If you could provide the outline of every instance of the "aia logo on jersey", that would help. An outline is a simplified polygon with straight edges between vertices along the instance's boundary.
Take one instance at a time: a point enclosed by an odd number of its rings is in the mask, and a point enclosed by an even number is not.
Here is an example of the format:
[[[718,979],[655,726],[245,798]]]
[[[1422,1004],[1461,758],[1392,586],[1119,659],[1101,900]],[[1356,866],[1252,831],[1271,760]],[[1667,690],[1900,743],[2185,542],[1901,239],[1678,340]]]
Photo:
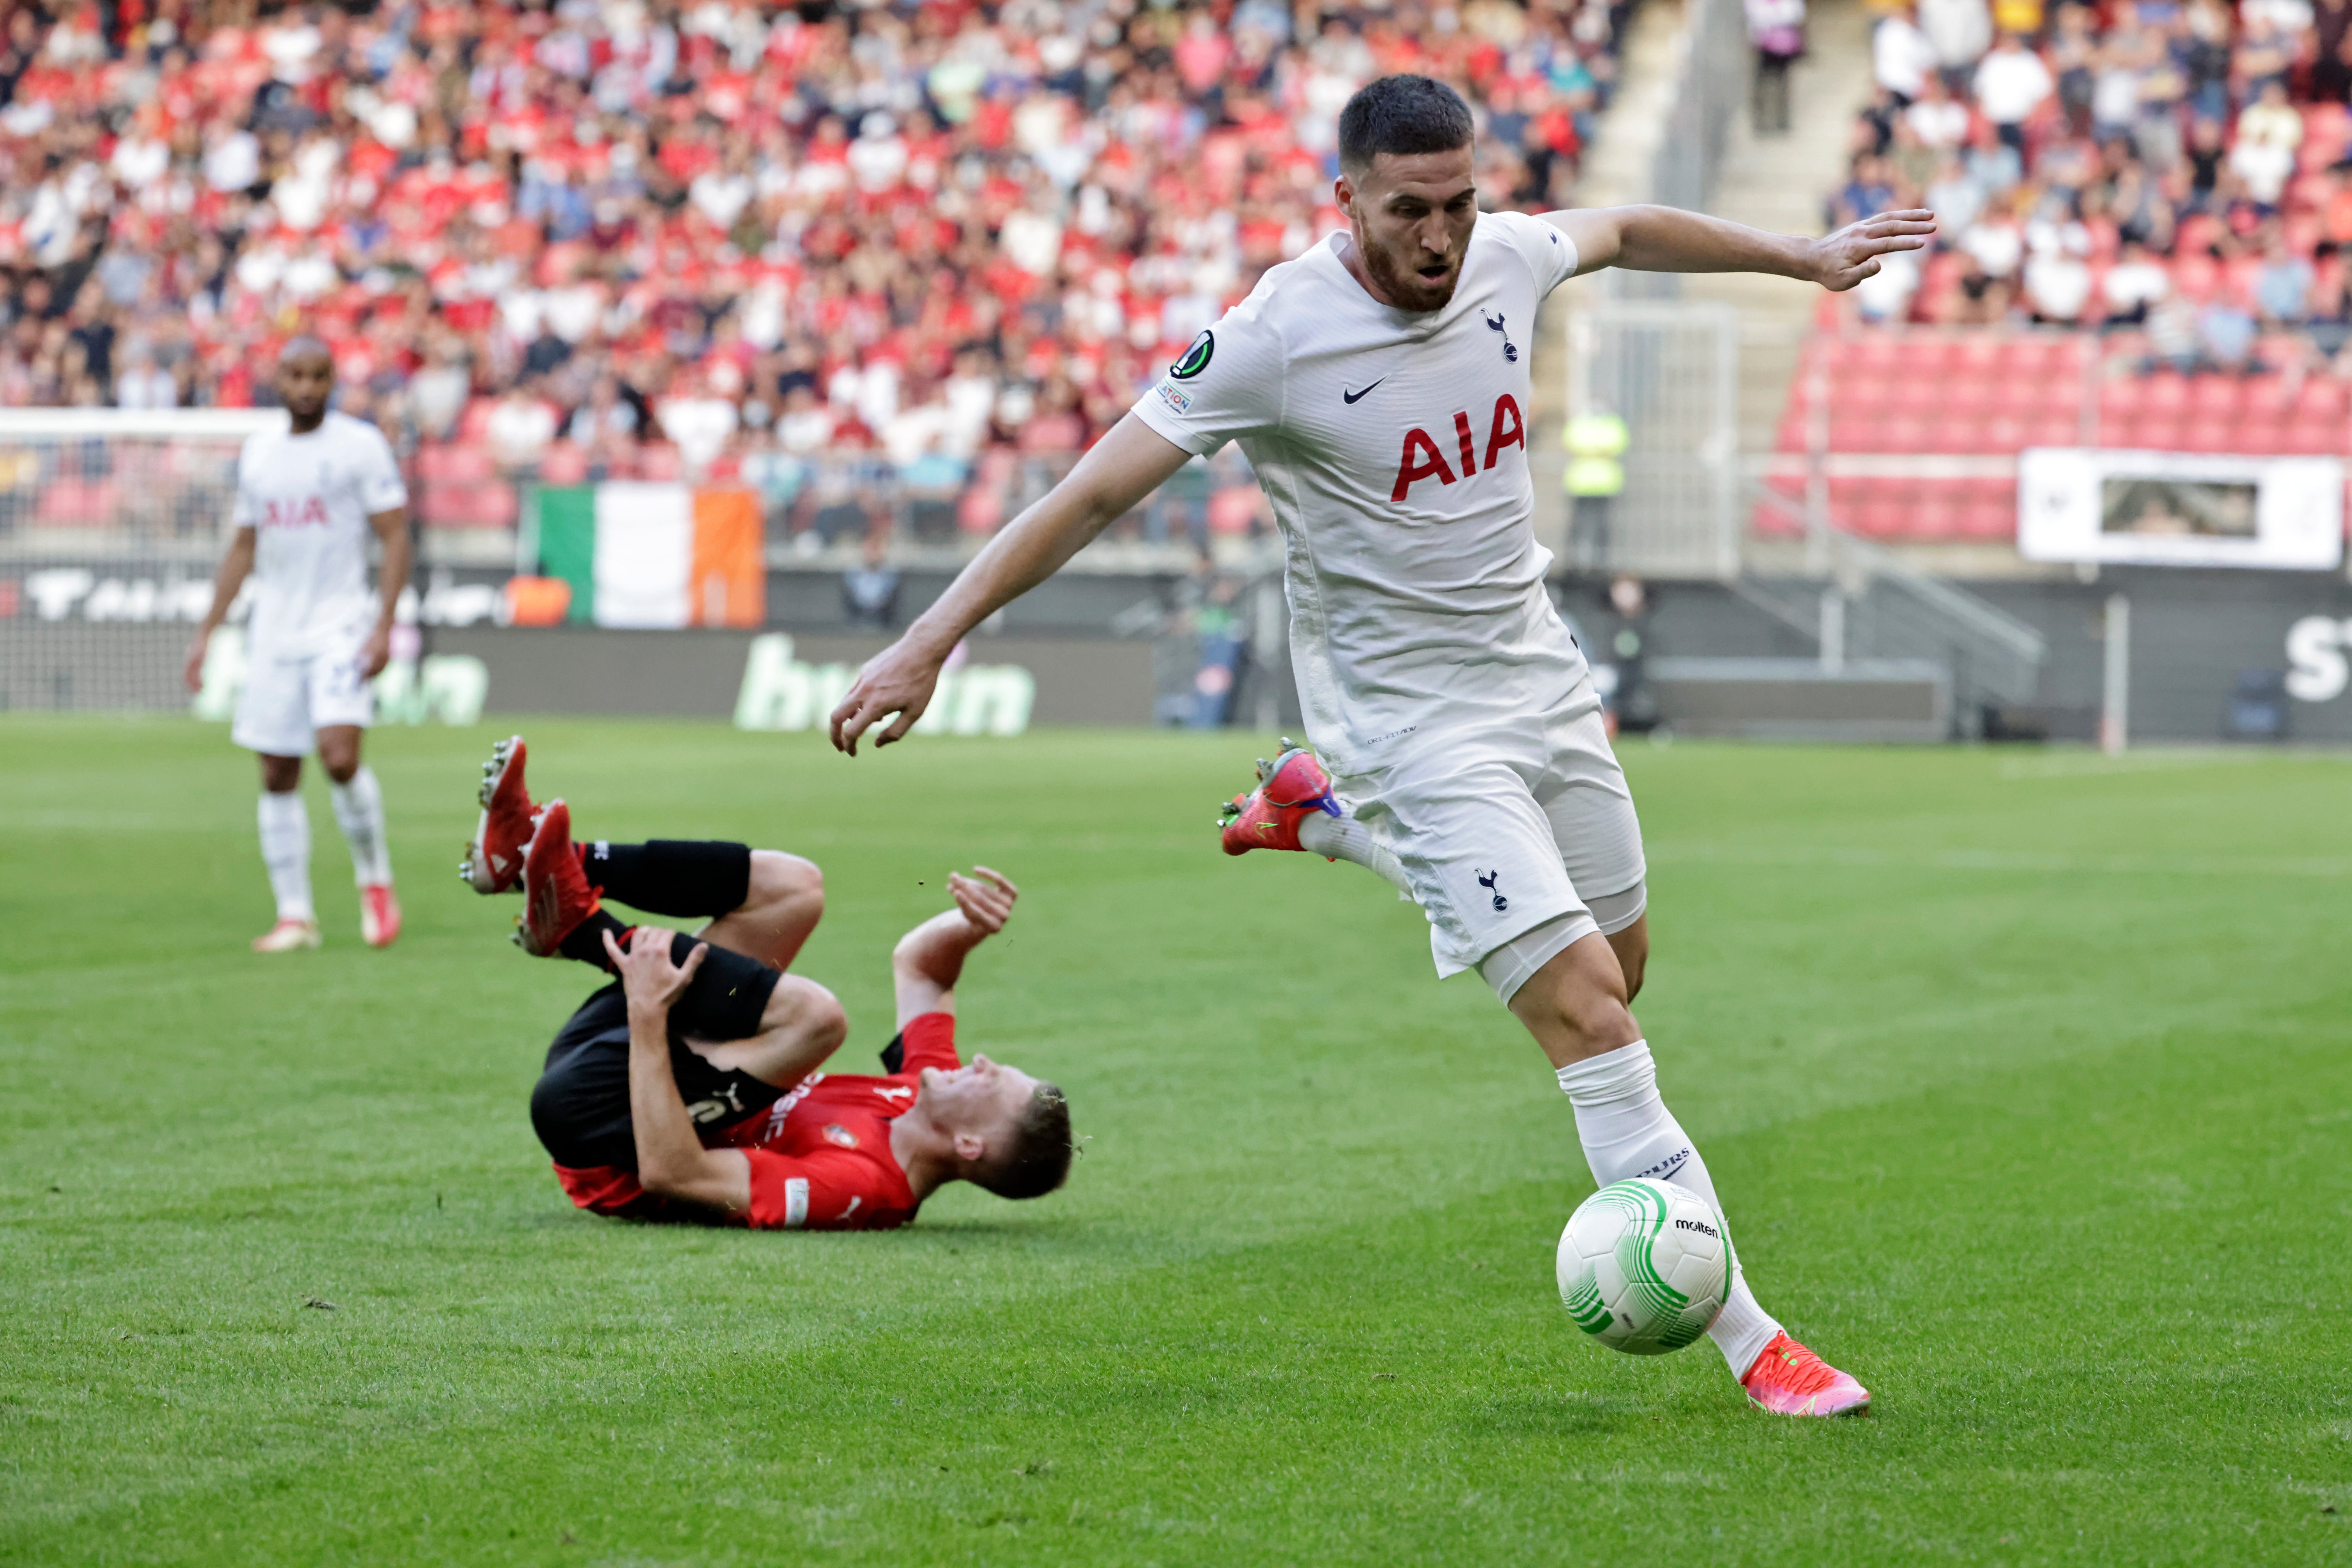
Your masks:
[[[266,503],[262,523],[266,527],[326,526],[329,519],[323,498],[315,494],[299,500],[272,499]]]
[[[1507,392],[1496,400],[1484,447],[1484,461],[1480,462],[1469,411],[1457,411],[1452,417],[1461,470],[1458,475],[1435,440],[1422,427],[1410,428],[1403,439],[1399,468],[1392,488],[1391,501],[1406,501],[1412,484],[1433,477],[1445,487],[1495,467],[1502,451],[1516,445],[1525,456],[1526,436],[1522,414],[1514,397]]]
[[[821,1130],[827,1142],[838,1147],[854,1150],[859,1146],[856,1136],[839,1124],[827,1124]]]

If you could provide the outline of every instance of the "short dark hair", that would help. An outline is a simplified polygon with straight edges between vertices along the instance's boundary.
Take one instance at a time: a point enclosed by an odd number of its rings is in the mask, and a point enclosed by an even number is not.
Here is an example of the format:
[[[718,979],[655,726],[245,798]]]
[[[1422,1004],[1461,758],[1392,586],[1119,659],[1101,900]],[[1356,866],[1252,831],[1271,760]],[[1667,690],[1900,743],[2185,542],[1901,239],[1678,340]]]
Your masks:
[[[1339,120],[1339,149],[1342,167],[1360,173],[1369,170],[1379,153],[1405,155],[1452,151],[1471,144],[1475,131],[1470,110],[1459,94],[1444,83],[1421,75],[1401,74],[1380,78],[1357,91],[1345,105]]]
[[[970,1177],[976,1184],[1007,1200],[1045,1196],[1065,1183],[1075,1150],[1066,1100],[1058,1086],[1040,1082],[1015,1124],[1004,1152],[986,1160]]]

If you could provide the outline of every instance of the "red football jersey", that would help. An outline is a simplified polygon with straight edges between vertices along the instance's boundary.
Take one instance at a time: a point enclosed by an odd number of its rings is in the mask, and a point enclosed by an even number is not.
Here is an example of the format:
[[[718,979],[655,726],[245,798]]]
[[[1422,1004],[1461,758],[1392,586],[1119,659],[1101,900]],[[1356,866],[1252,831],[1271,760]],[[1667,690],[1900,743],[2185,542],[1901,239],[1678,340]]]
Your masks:
[[[900,1071],[887,1076],[813,1074],[770,1106],[732,1124],[703,1132],[705,1146],[741,1148],[750,1159],[749,1210],[730,1219],[755,1228],[875,1229],[898,1227],[913,1219],[919,1205],[889,1147],[889,1125],[913,1105],[923,1068],[956,1068],[961,1064],[953,1045],[953,1015],[934,1012],[911,1020],[902,1032]],[[613,1167],[571,1168],[557,1164],[558,1178],[576,1205],[602,1214],[648,1219],[708,1218],[711,1212],[696,1205],[675,1205],[646,1194],[634,1173]]]

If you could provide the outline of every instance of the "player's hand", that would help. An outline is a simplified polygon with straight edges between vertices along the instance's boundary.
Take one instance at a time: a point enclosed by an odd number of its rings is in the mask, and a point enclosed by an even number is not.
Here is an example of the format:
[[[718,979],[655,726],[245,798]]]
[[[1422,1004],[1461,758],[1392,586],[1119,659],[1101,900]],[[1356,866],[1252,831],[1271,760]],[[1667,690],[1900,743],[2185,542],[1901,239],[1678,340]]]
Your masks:
[[[358,657],[359,672],[362,679],[370,679],[381,673],[389,662],[391,630],[390,626],[379,626],[363,644]]]
[[[922,716],[931,700],[944,662],[944,655],[935,657],[903,637],[866,664],[846,697],[830,716],[830,736],[836,749],[854,756],[859,737],[893,712],[898,718],[874,736],[877,747],[900,740]]]
[[[212,631],[208,629],[199,631],[192,640],[186,655],[184,670],[184,681],[187,689],[194,693],[202,691],[203,671]]]
[[[1004,928],[1019,893],[1017,888],[1003,875],[986,867],[975,867],[972,877],[952,872],[949,879],[950,889],[958,909],[971,926],[983,936],[997,934]]]
[[[682,965],[672,962],[671,952],[675,932],[657,927],[642,925],[635,928],[629,947],[624,951],[612,930],[606,930],[602,940],[622,982],[628,1005],[634,1012],[665,1012],[688,985],[707,955],[708,944],[697,943]]]
[[[1833,292],[1848,289],[1881,270],[1880,257],[1895,252],[1924,249],[1937,227],[1934,212],[1927,209],[1907,209],[1874,215],[1812,242],[1811,279]]]

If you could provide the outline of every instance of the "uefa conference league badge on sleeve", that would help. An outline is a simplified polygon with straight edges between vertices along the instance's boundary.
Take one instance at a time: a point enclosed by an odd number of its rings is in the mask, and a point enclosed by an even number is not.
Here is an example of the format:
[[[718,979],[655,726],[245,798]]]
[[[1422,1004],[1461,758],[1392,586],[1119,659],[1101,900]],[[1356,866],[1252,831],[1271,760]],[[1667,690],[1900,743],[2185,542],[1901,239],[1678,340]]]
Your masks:
[[[1165,405],[1179,415],[1188,414],[1193,398],[1176,383],[1195,379],[1207,368],[1214,353],[1213,331],[1204,328],[1191,343],[1183,355],[1170,366],[1168,375],[1155,389],[1156,394]]]

